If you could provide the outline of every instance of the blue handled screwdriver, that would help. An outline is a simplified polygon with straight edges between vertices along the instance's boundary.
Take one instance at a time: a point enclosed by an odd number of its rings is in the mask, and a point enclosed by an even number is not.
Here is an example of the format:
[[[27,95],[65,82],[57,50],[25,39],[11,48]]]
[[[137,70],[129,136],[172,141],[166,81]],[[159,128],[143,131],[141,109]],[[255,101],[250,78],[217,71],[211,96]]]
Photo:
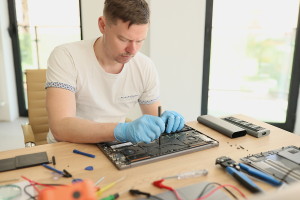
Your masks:
[[[161,115],[161,106],[158,106],[158,117],[162,116]],[[161,136],[159,136],[158,142],[159,144],[159,149],[161,146]]]

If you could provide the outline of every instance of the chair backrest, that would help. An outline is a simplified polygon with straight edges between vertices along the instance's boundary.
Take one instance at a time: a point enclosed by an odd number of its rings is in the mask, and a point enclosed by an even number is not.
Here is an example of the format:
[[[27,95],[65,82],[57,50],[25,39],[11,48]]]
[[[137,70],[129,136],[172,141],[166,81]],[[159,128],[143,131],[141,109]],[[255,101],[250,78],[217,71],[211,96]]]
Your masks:
[[[35,138],[35,142],[38,144],[43,144],[47,143],[46,140],[47,134],[49,130],[48,121],[48,116],[46,108],[46,92],[45,88],[46,76],[46,69],[36,69],[32,70],[26,70],[25,75],[26,73],[27,90],[28,108],[28,112],[29,126],[30,124]]]

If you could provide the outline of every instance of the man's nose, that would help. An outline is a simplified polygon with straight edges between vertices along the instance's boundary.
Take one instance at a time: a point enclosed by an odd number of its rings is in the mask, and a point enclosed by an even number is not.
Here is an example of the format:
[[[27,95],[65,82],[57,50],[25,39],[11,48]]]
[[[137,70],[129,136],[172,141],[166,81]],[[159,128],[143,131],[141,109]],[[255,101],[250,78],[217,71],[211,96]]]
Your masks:
[[[127,52],[133,55],[137,52],[138,48],[136,43],[134,41],[130,41],[127,46],[126,48],[126,52]]]

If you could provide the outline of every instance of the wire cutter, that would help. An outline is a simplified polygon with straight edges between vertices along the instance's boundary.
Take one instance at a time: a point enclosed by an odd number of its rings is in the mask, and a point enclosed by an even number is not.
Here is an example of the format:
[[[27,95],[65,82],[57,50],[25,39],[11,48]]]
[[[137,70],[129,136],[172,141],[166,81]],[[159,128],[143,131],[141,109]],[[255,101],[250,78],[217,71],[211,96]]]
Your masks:
[[[216,164],[220,164],[222,167],[226,169],[226,171],[252,192],[255,193],[262,192],[261,188],[259,188],[246,174],[242,173],[245,172],[250,175],[262,180],[274,186],[279,186],[283,183],[268,174],[267,174],[249,166],[245,164],[241,163],[237,163],[229,157],[223,156],[216,159]]]

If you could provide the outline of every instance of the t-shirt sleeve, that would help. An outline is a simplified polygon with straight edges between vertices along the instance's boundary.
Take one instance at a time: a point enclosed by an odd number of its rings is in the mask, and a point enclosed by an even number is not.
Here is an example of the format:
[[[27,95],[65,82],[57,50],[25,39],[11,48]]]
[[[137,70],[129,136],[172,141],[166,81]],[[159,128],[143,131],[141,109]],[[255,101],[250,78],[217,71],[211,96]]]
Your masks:
[[[46,86],[44,87],[48,88],[52,87],[65,89],[71,91],[75,93],[76,91],[76,83],[77,71],[74,64],[73,59],[70,53],[66,47],[60,46],[61,47],[56,47],[52,52],[48,60],[48,63],[46,77]]]
[[[160,96],[160,86],[158,73],[156,68],[154,64],[151,60],[149,60],[145,71],[145,89],[144,91],[138,100],[140,104],[150,104],[154,103],[159,100]]]

